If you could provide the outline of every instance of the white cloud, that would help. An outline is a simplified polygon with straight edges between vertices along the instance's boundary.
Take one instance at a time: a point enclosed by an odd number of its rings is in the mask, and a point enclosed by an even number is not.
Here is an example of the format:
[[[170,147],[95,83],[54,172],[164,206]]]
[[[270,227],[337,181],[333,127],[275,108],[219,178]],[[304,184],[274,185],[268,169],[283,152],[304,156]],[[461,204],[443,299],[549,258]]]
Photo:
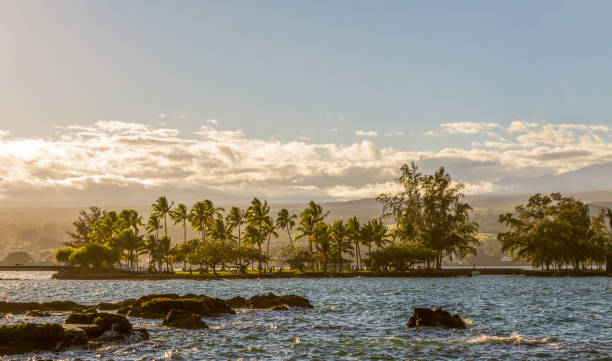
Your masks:
[[[161,118],[166,118],[167,116],[167,114],[165,113],[160,113],[159,116]]]
[[[522,133],[529,132],[530,128],[537,127],[540,125],[536,123],[529,123],[525,121],[519,120],[513,120],[508,130],[509,133]]]
[[[208,118],[207,123],[215,125],[217,125],[220,123],[215,119],[209,119]]]
[[[0,139],[6,137],[10,135],[10,131],[0,129]]]
[[[475,134],[499,127],[499,124],[495,123],[475,122],[454,122],[450,123],[444,123],[440,124],[443,132],[453,134]]]
[[[355,133],[357,136],[367,136],[374,137],[378,136],[378,132],[372,130],[370,131],[357,130]]]
[[[345,119],[343,114],[341,113],[337,113],[336,116],[337,121],[344,121]]]
[[[390,131],[392,132],[388,132],[383,135],[387,136],[402,136],[406,133],[399,131]]]
[[[205,197],[224,199],[246,199],[259,194],[271,199],[351,199],[374,195],[391,189],[401,163],[416,160],[426,173],[445,165],[455,180],[466,182],[466,193],[478,193],[496,191],[495,181],[509,175],[534,176],[575,170],[589,165],[612,162],[612,145],[609,134],[602,128],[531,124],[505,138],[500,136],[491,141],[474,142],[471,148],[446,148],[434,151],[411,151],[378,146],[368,139],[350,144],[314,143],[306,135],[298,140],[248,138],[241,130],[220,130],[205,124],[194,135],[182,136],[178,130],[120,121],[98,121],[92,124],[57,127],[55,136],[44,138],[15,138],[5,131],[0,131],[0,196],[15,203],[45,199],[57,199],[95,203],[101,200],[116,204],[132,199],[147,201],[159,194],[181,194],[190,200]]]
[[[341,129],[342,128],[335,127],[333,128],[326,128],[321,130],[327,132],[335,133],[339,132]]]

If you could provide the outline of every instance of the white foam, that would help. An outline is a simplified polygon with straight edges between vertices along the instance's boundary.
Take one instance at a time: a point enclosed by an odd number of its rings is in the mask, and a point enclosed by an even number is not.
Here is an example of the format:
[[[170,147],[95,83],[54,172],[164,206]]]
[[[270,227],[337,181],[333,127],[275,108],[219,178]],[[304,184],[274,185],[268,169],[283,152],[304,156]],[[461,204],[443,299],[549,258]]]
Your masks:
[[[547,337],[541,338],[529,338],[522,336],[515,332],[506,337],[502,336],[487,335],[485,334],[480,335],[467,339],[467,343],[477,344],[486,343],[506,344],[521,345],[539,345],[548,344],[552,345],[554,343],[553,339]]]

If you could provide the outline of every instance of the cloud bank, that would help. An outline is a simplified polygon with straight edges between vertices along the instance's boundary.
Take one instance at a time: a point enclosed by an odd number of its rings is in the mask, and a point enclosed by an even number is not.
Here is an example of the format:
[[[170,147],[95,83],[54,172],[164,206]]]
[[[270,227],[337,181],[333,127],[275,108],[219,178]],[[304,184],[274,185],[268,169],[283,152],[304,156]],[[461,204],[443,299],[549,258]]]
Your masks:
[[[304,140],[252,139],[239,130],[219,130],[214,122],[208,122],[193,134],[182,134],[176,129],[157,127],[145,124],[114,121],[99,121],[87,126],[57,127],[55,136],[47,138],[17,138],[0,129],[0,196],[6,204],[36,203],[101,204],[120,204],[134,202],[147,202],[162,193],[184,202],[207,198],[230,201],[246,200],[255,195],[272,200],[342,200],[369,197],[396,189],[393,181],[401,164],[415,159],[426,172],[446,165],[454,179],[465,182],[467,193],[486,193],[500,190],[496,182],[506,176],[531,176],[562,173],[595,164],[612,162],[611,128],[598,125],[529,123],[518,119],[506,127],[492,123],[445,123],[435,133],[440,135],[466,134],[484,137],[469,148],[450,147],[434,151],[411,151],[378,146],[368,139],[350,144],[314,143]]]

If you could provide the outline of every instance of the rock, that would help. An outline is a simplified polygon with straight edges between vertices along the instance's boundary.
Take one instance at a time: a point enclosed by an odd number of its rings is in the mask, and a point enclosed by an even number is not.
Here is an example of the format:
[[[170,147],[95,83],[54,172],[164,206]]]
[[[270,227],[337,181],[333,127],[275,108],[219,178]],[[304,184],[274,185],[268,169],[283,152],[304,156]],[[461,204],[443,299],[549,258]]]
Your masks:
[[[96,309],[103,310],[118,310],[123,306],[123,302],[101,302],[103,303],[99,303],[94,306]]]
[[[0,313],[11,313],[15,314],[24,313],[28,311],[59,311],[63,312],[70,311],[80,311],[87,310],[89,306],[79,304],[72,301],[55,301],[39,303],[37,302],[14,302],[0,301]]]
[[[17,354],[31,352],[37,350],[55,350],[65,339],[65,335],[64,328],[60,325],[47,323],[43,324],[29,323],[23,324],[0,326],[0,355]]]
[[[64,323],[77,325],[85,331],[90,338],[96,338],[104,340],[117,339],[127,339],[135,335],[135,333],[131,324],[125,316],[109,313],[88,312],[86,313],[74,313],[69,315]]]
[[[248,299],[238,296],[228,300],[228,302],[232,307],[241,308],[268,309],[276,308],[276,310],[280,310],[287,309],[291,307],[296,307],[313,308],[308,299],[295,295],[286,295],[278,296],[272,293],[265,295],[257,295]]]
[[[34,310],[26,312],[25,316],[28,317],[38,318],[41,317],[48,317],[52,316],[50,312],[37,310]]]
[[[204,296],[189,295],[181,297],[175,294],[169,294],[158,297],[145,296],[135,301],[129,308],[127,315],[132,317],[153,318],[163,318],[173,309],[178,309],[192,313],[201,317],[208,316],[216,316],[226,313],[231,314],[235,313],[225,301],[221,299]],[[124,313],[125,309],[120,310]]]
[[[92,312],[82,313],[72,313],[68,315],[65,321],[65,324],[92,324],[94,319],[98,314],[97,310]]]
[[[426,308],[415,308],[407,324],[407,327],[412,328],[425,326],[450,328],[459,329],[465,329],[466,325],[459,315],[451,315],[450,313],[439,308],[434,309]]]
[[[63,325],[64,333],[64,341],[65,346],[74,345],[82,345],[88,343],[90,337],[87,333],[83,328],[79,327],[81,325]]]
[[[163,320],[162,325],[170,327],[184,328],[189,329],[194,329],[209,328],[207,324],[203,321],[202,321],[200,316],[181,309],[171,309]]]

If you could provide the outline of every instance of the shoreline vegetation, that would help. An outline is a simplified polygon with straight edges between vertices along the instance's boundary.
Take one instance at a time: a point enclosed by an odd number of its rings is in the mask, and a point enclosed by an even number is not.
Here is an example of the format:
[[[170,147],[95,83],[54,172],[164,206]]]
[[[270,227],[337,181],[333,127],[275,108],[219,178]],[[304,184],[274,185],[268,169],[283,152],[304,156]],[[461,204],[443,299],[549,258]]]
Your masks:
[[[152,281],[161,280],[190,280],[203,281],[226,280],[271,279],[312,278],[418,278],[423,277],[438,278],[484,276],[502,275],[507,276],[561,277],[611,277],[612,274],[605,271],[595,270],[554,270],[550,271],[542,270],[531,270],[512,268],[486,268],[470,269],[466,268],[456,269],[423,269],[407,271],[354,271],[332,272],[308,271],[304,272],[284,270],[267,273],[261,273],[253,272],[241,274],[237,274],[230,272],[221,272],[204,274],[184,272],[164,273],[147,273],[116,270],[96,270],[77,268],[69,268],[60,271],[53,275],[53,279],[66,280],[148,280]]]
[[[396,182],[401,189],[398,193],[381,194],[376,198],[383,208],[380,217],[364,221],[356,217],[328,221],[328,214],[321,205],[311,200],[299,215],[282,208],[274,218],[267,202],[254,198],[247,209],[232,207],[227,211],[207,199],[195,202],[191,208],[172,202],[162,195],[152,205],[152,213],[145,224],[136,210],[125,209],[118,213],[94,207],[81,211],[66,246],[57,250],[54,259],[85,270],[84,275],[95,273],[93,269],[117,269],[155,274],[144,278],[173,273],[173,265],[182,264],[182,269],[205,275],[232,272],[234,278],[250,278],[249,272],[256,270],[259,275],[269,275],[285,266],[301,275],[321,273],[325,278],[329,274],[364,276],[372,274],[442,275],[469,272],[442,270],[442,264],[448,260],[463,260],[477,253],[479,224],[471,219],[472,206],[462,201],[464,185],[453,181],[443,167],[432,174],[421,174],[414,162],[402,166]],[[515,260],[522,260],[545,272],[566,274],[570,268],[578,274],[594,268],[602,272],[606,263],[609,272],[612,252],[612,210],[602,208],[597,216],[590,216],[588,204],[554,192],[550,196],[539,194],[532,196],[527,204],[516,206],[514,212],[499,215],[498,221],[507,231],[498,233],[497,237],[503,251]],[[286,232],[289,242],[273,255],[270,249],[271,240]],[[168,236],[168,221],[183,228],[183,240],[172,239]],[[199,238],[187,239],[188,226],[197,234]],[[297,277],[293,275],[279,273],[280,277]],[[142,266],[141,259],[145,257],[149,260]]]

